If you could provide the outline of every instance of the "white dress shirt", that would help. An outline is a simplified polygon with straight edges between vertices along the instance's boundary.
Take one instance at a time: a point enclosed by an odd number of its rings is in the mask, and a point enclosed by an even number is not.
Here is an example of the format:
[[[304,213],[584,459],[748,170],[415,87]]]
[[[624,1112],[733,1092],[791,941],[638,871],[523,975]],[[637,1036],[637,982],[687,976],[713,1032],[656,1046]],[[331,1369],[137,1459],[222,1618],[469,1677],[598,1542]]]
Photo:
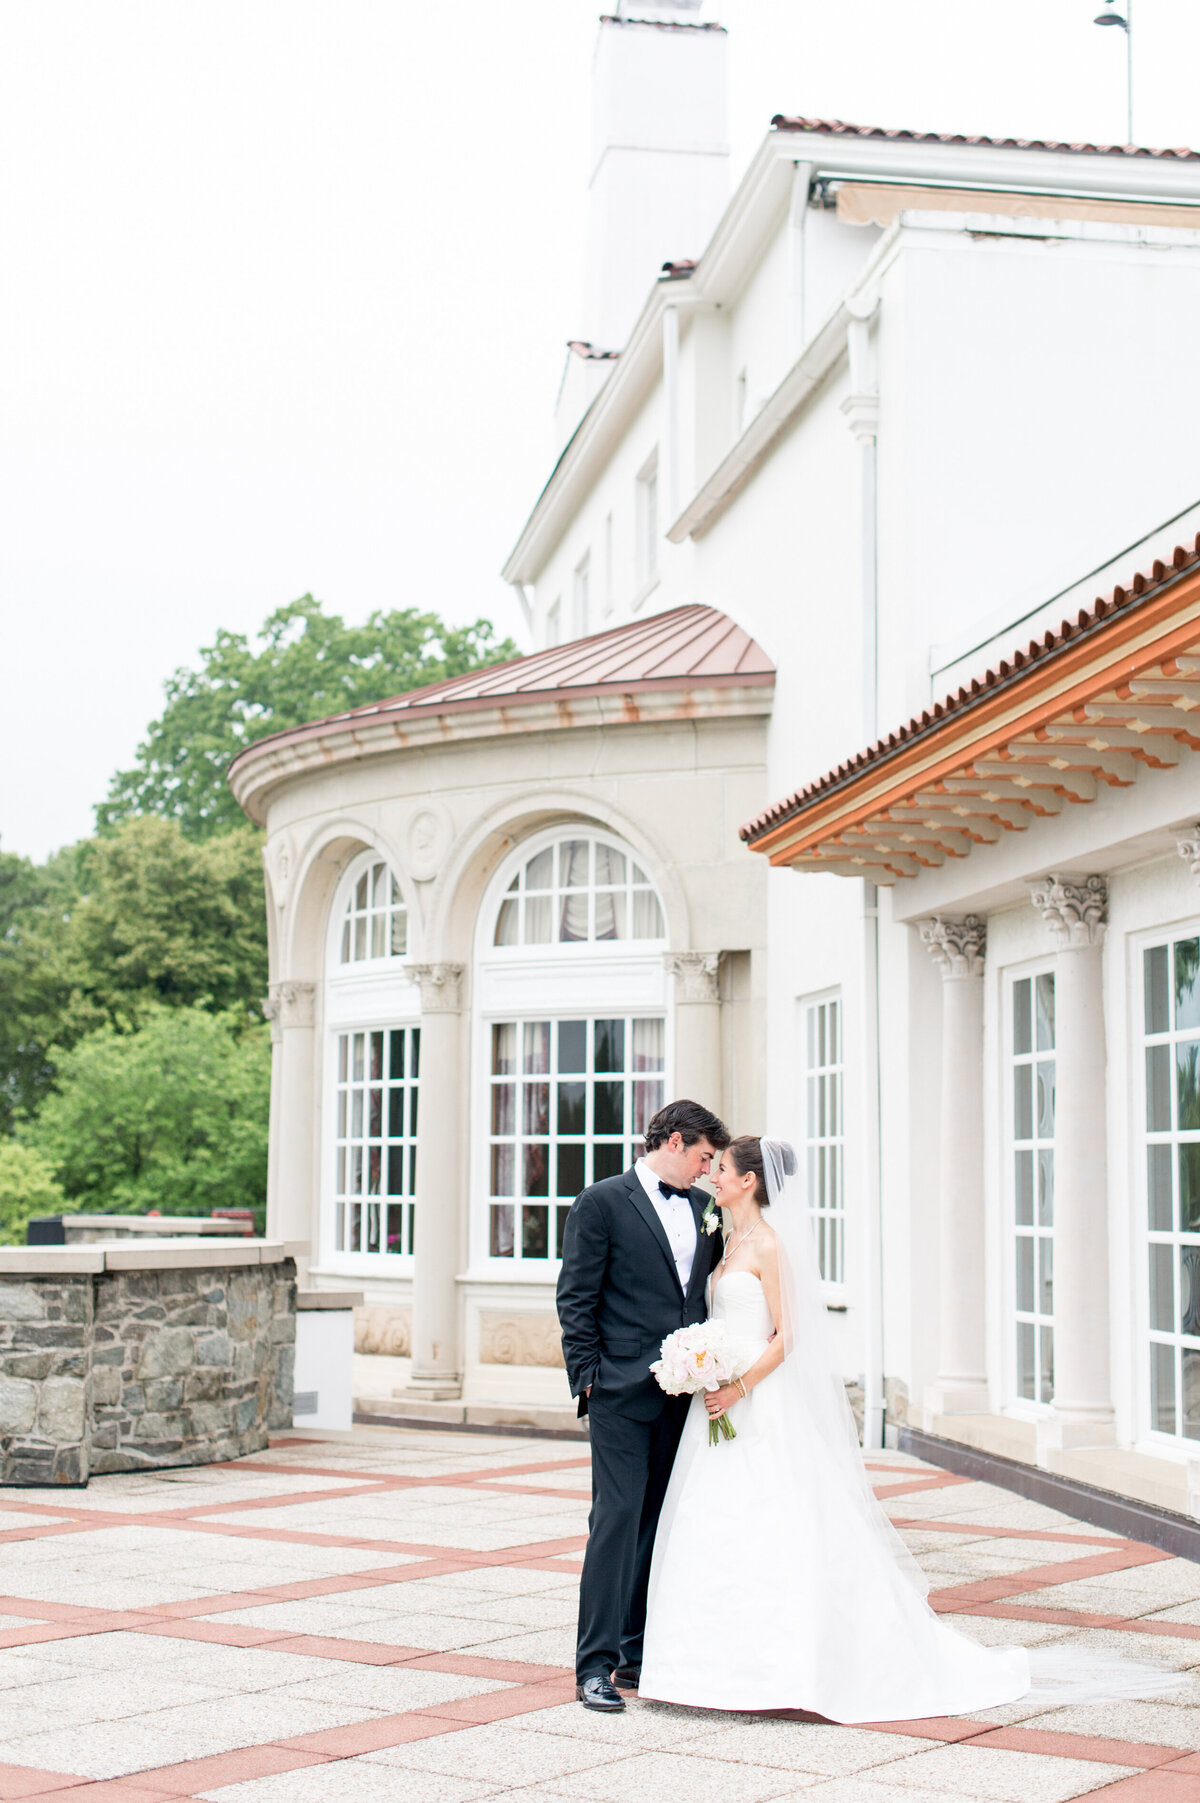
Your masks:
[[[696,1224],[689,1196],[665,1195],[659,1187],[659,1179],[644,1157],[635,1162],[635,1170],[667,1235],[681,1286],[686,1293],[690,1279],[697,1245]]]

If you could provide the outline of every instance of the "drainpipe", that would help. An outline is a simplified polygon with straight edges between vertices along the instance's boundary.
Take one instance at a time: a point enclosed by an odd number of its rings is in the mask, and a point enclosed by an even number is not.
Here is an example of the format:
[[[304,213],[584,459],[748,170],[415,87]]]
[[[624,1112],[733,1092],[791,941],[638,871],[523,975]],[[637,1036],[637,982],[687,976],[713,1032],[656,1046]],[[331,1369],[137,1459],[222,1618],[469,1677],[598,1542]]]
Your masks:
[[[884,1403],[882,1175],[879,989],[879,924],[877,887],[862,881],[861,928],[862,968],[862,1040],[861,1063],[862,1122],[864,1450],[879,1450],[884,1444]],[[860,448],[860,543],[861,744],[872,745],[878,737],[878,537],[877,468],[878,388],[871,352],[871,322],[878,306],[878,294],[848,303],[847,340],[850,391],[841,408]]]

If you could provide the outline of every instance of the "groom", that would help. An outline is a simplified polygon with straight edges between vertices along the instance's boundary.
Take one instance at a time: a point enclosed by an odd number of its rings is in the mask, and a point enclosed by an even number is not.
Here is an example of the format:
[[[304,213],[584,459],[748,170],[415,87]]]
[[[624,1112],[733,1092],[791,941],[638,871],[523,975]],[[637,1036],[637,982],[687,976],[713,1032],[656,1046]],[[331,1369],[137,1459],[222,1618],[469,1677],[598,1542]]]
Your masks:
[[[576,1665],[578,1698],[590,1709],[623,1710],[624,1700],[613,1681],[636,1689],[640,1673],[649,1572],[655,1532],[690,1398],[666,1396],[648,1369],[667,1333],[706,1319],[706,1283],[722,1252],[721,1236],[703,1221],[707,1192],[693,1187],[731,1137],[718,1117],[692,1100],[671,1102],[652,1117],[644,1132],[645,1153],[628,1172],[593,1184],[578,1196],[567,1219],[557,1297],[565,1363],[580,1415],[590,1416],[593,1498],[581,1583]]]

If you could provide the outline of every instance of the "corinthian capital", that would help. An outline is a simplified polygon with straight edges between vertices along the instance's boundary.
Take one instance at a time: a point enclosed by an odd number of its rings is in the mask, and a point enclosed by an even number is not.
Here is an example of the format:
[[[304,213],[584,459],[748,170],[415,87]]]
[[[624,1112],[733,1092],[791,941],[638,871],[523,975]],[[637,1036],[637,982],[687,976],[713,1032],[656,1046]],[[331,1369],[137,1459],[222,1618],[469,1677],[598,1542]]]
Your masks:
[[[466,967],[463,963],[437,962],[425,964],[409,964],[406,972],[419,987],[422,1013],[456,1013],[461,1011],[463,982]]]
[[[664,967],[676,980],[676,1000],[681,1003],[698,1002],[715,1002],[719,1000],[719,986],[720,952],[678,951],[664,954]]]
[[[986,940],[986,920],[974,914],[963,917],[936,916],[919,924],[920,937],[934,961],[940,968],[944,978],[981,977],[984,971]]]
[[[1189,866],[1193,877],[1200,880],[1200,822],[1185,831],[1177,835],[1177,849],[1180,856]]]
[[[1106,877],[1096,874],[1077,879],[1049,875],[1030,884],[1031,902],[1040,911],[1057,944],[1064,948],[1099,946],[1103,941],[1107,923],[1108,892]]]
[[[316,984],[285,980],[270,984],[268,997],[263,999],[261,1005],[264,1016],[271,1024],[272,1038],[278,1039],[284,1029],[295,1027],[310,1028],[314,1025]]]

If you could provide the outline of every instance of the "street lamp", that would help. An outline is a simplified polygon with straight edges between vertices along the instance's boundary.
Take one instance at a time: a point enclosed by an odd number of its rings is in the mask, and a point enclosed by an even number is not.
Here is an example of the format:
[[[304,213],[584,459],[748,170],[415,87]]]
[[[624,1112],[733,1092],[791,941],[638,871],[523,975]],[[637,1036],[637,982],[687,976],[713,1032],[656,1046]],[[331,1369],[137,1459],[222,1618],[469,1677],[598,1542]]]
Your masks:
[[[1127,70],[1127,116],[1128,142],[1131,146],[1134,141],[1133,106],[1132,13],[1132,0],[1125,0],[1124,13],[1109,11],[1101,13],[1093,21],[1096,25],[1106,27],[1117,27],[1123,30],[1126,36]]]

